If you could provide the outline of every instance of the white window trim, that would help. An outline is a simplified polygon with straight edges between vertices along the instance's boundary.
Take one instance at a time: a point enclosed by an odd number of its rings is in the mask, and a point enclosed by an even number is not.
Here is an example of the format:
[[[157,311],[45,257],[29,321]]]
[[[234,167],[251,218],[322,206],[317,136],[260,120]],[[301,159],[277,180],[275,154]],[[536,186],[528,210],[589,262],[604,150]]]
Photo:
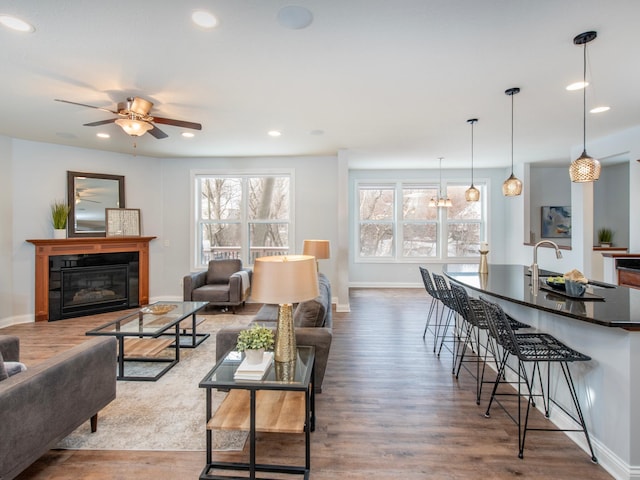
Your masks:
[[[400,220],[402,206],[399,196],[403,187],[416,186],[422,186],[428,188],[434,188],[440,192],[440,182],[432,179],[395,179],[391,180],[357,178],[352,182],[353,214],[353,263],[358,264],[398,264],[402,263],[413,264],[438,263],[467,263],[475,257],[447,257],[448,225],[451,221],[440,208],[437,215],[438,255],[433,257],[404,257],[399,250],[398,241],[404,221]],[[360,255],[359,226],[360,222],[359,203],[359,190],[361,186],[382,187],[388,187],[393,186],[395,190],[394,201],[394,211],[395,217],[389,222],[394,224],[393,254],[388,257],[364,257]],[[480,221],[481,235],[481,241],[486,241],[490,243],[489,235],[490,193],[490,178],[474,178],[474,186],[484,186],[482,203],[483,207],[482,217]],[[467,178],[451,178],[442,180],[442,188],[446,191],[447,186],[461,186],[470,182]],[[464,220],[455,220],[454,223],[465,223]],[[468,223],[477,223],[475,220]]]
[[[189,227],[190,235],[189,243],[190,269],[192,271],[202,271],[208,268],[199,264],[198,255],[198,232],[196,232],[199,223],[197,203],[199,200],[199,194],[197,184],[198,177],[203,176],[237,178],[237,177],[284,176],[289,176],[290,188],[290,203],[289,210],[290,214],[289,223],[290,227],[289,236],[289,245],[293,252],[295,252],[296,239],[295,238],[295,207],[296,201],[295,196],[296,192],[295,185],[295,169],[289,168],[283,168],[279,169],[238,169],[234,170],[222,169],[194,169],[190,170],[190,223]],[[242,218],[241,221],[243,225],[247,224],[246,218]],[[243,267],[253,267],[253,265],[246,265],[243,260]],[[244,231],[240,234],[244,237],[248,234]]]

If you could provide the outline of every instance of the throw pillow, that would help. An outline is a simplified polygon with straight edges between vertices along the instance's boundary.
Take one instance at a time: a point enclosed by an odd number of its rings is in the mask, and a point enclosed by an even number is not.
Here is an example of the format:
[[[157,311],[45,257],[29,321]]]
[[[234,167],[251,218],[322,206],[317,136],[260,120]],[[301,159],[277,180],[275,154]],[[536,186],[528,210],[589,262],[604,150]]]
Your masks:
[[[1,351],[0,353],[0,381],[4,380],[8,378],[8,373],[5,367]]]
[[[10,377],[16,374],[26,371],[27,369],[26,365],[20,362],[4,362],[4,366],[6,370],[9,377]]]

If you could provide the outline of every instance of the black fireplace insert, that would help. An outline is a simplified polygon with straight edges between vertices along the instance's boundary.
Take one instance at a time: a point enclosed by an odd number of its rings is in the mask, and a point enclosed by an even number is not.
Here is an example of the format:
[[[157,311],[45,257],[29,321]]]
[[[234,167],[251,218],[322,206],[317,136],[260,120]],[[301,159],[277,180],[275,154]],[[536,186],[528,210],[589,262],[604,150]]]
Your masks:
[[[139,306],[139,252],[86,254],[51,256],[49,268],[49,320],[51,321],[130,308]]]

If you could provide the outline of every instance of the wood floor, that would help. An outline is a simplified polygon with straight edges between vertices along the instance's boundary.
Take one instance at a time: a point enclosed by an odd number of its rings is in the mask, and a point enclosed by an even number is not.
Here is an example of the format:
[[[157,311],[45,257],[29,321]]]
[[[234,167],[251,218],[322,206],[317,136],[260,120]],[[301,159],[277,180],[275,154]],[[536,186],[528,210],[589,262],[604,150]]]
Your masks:
[[[612,479],[603,469],[590,461],[590,457],[562,433],[532,433],[528,435],[524,459],[517,458],[517,428],[501,409],[493,409],[491,418],[485,418],[486,394],[480,406],[475,404],[475,380],[464,370],[457,381],[451,373],[451,355],[444,351],[440,358],[433,354],[433,341],[423,342],[422,335],[429,299],[422,289],[398,289],[378,290],[356,289],[351,291],[351,314],[334,314],[333,342],[322,394],[317,396],[317,429],[312,435],[312,479],[510,479],[516,477],[530,479]],[[196,479],[205,463],[205,452],[75,451],[50,451],[21,475],[18,479]],[[108,314],[36,325],[19,325],[0,329],[0,333],[18,333],[22,339],[22,359],[29,364],[84,340],[84,331],[115,316]],[[264,434],[258,446],[258,461],[302,463],[304,456],[301,436]],[[216,454],[216,459],[229,460],[247,455],[243,453]],[[535,421],[547,422],[537,411]]]

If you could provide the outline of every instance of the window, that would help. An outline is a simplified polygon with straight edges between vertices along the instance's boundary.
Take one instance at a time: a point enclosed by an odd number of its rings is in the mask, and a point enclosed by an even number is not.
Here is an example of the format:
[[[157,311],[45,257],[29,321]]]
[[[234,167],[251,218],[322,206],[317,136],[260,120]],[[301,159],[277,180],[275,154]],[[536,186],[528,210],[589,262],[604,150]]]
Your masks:
[[[209,260],[216,258],[239,258],[247,265],[253,264],[256,257],[285,254],[290,252],[291,213],[290,175],[240,175],[226,176],[196,175],[197,200],[196,205],[197,218],[196,235],[196,266],[205,267]]]
[[[447,209],[447,257],[464,257],[479,256],[478,251],[480,247],[481,238],[484,238],[483,231],[483,201],[467,202],[465,198],[465,192],[469,186],[455,185],[447,187],[447,194],[452,202],[452,206]],[[485,189],[483,185],[476,186],[481,192],[480,196],[481,200],[485,197]]]
[[[481,192],[481,202],[467,202],[464,195],[468,185],[451,184],[446,186],[446,194],[452,201],[451,208],[437,208],[428,206],[430,199],[438,197],[440,189],[437,184],[398,182],[369,184],[364,182],[358,183],[356,187],[358,202],[358,230],[357,258],[363,261],[385,261],[460,258],[477,256],[481,239],[486,238],[485,229],[485,200],[486,189],[484,184],[475,185]]]

